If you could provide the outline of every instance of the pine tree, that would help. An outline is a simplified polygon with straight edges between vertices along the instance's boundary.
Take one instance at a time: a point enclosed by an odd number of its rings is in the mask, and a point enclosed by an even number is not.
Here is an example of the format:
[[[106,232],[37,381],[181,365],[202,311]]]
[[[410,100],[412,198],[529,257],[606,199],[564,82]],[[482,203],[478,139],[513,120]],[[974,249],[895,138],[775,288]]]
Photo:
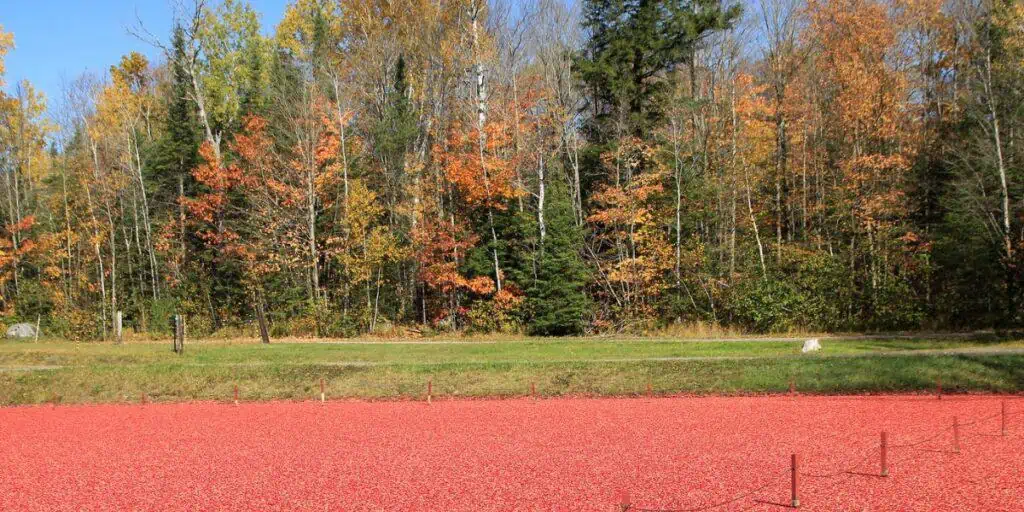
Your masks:
[[[553,180],[550,192],[551,199],[546,205],[545,213],[547,218],[546,234],[538,257],[536,277],[527,291],[528,307],[532,314],[529,325],[530,334],[543,335],[568,335],[579,334],[588,323],[591,304],[586,288],[589,278],[589,272],[579,253],[583,240],[583,234],[575,223],[567,189],[557,180]]]

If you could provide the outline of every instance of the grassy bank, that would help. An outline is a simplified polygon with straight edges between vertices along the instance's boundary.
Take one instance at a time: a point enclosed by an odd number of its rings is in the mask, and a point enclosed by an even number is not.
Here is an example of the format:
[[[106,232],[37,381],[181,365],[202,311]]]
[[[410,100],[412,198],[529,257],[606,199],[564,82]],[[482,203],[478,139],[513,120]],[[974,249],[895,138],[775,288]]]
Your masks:
[[[422,398],[428,378],[433,379],[435,395],[455,397],[525,395],[534,381],[539,395],[626,395],[644,393],[649,382],[655,393],[754,393],[785,392],[791,377],[803,393],[915,392],[932,390],[938,377],[947,391],[1021,392],[1024,388],[1024,342],[951,339],[869,340],[825,341],[822,353],[800,356],[800,341],[704,342],[601,341],[585,340],[503,342],[484,344],[320,344],[240,345],[208,344],[188,346],[183,356],[173,354],[165,344],[95,344],[3,342],[0,346],[0,404],[9,405],[51,402],[80,403],[139,401],[143,394],[156,401],[229,400],[236,383],[244,400],[308,399],[319,395],[319,380],[324,378],[329,398]]]

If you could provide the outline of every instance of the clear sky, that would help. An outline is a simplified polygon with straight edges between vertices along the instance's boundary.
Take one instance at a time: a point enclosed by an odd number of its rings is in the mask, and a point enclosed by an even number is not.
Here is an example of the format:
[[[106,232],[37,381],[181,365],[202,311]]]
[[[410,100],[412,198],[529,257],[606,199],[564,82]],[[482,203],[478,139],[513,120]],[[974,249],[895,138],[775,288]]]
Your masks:
[[[127,29],[135,24],[137,15],[149,31],[165,40],[169,39],[172,22],[172,0],[0,0],[0,24],[6,32],[14,32],[16,48],[6,57],[8,91],[18,81],[26,79],[47,95],[48,104],[52,107],[60,97],[62,79],[69,81],[86,70],[102,74],[123,55],[134,50],[144,54],[152,61],[163,60],[160,51],[128,34]],[[262,22],[265,32],[269,33],[282,17],[287,0],[250,0],[250,4],[262,14]],[[179,0],[188,6],[192,0]]]

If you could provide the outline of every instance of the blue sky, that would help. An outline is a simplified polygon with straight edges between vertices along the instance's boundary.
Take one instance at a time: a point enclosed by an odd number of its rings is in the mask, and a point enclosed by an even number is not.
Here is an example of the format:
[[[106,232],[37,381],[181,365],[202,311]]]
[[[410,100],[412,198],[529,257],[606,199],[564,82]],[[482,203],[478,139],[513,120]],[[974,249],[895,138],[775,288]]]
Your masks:
[[[51,107],[58,101],[63,77],[69,81],[86,70],[102,73],[119,60],[121,56],[133,50],[141,52],[153,61],[163,60],[160,52],[127,33],[127,28],[135,24],[137,14],[148,30],[164,39],[168,39],[172,22],[172,0],[0,0],[0,23],[5,31],[14,33],[16,47],[6,58],[8,90],[18,81],[26,78],[38,89],[44,92]],[[262,21],[265,31],[271,31],[281,18],[287,0],[251,0],[250,4],[262,14]],[[183,0],[187,6],[191,0]]]

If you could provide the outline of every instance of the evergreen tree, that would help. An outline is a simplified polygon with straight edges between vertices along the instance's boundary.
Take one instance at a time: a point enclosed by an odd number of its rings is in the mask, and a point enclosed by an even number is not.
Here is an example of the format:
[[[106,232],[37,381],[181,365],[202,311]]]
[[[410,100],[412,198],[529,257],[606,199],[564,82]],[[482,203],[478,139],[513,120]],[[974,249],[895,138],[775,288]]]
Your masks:
[[[585,0],[583,10],[583,26],[591,35],[582,52],[574,61],[574,70],[591,95],[592,124],[589,128],[597,142],[605,142],[624,135],[645,136],[662,121],[668,93],[674,85],[672,71],[680,64],[691,62],[696,46],[708,32],[728,28],[742,11],[737,4],[724,10],[718,0]]]
[[[567,190],[558,180],[551,180],[550,199],[545,208],[546,224],[546,235],[542,243],[537,265],[536,277],[527,291],[528,307],[532,314],[529,325],[530,334],[545,335],[567,335],[580,334],[585,326],[589,324],[590,298],[586,289],[589,277],[587,266],[579,254],[579,250],[583,243],[583,233],[575,224]]]
[[[194,188],[194,181],[191,177],[191,170],[197,165],[198,135],[192,104],[189,98],[190,84],[188,75],[183,65],[185,57],[185,47],[183,29],[179,26],[174,29],[172,39],[172,55],[170,60],[171,74],[170,90],[167,99],[167,115],[163,135],[153,149],[150,165],[146,166],[154,195],[156,204],[176,207],[179,190],[179,180],[184,186],[188,196]]]
[[[411,102],[408,97],[409,85],[406,78],[406,67],[404,58],[400,55],[395,66],[394,81],[387,94],[385,107],[380,119],[373,128],[374,148],[378,157],[389,173],[400,173],[404,167],[405,156],[414,140],[417,134],[417,119]]]

